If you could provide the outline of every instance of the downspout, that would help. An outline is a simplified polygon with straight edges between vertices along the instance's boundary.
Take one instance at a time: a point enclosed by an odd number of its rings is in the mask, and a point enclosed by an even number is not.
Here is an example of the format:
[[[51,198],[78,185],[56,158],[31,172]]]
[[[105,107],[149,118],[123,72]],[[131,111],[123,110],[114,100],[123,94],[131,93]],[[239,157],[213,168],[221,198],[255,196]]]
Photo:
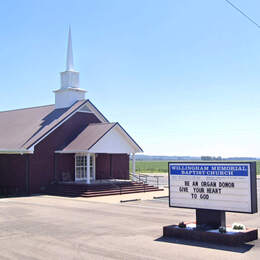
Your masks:
[[[31,195],[30,179],[30,158],[29,156],[31,155],[27,154],[25,155],[26,157],[26,191],[27,195]]]

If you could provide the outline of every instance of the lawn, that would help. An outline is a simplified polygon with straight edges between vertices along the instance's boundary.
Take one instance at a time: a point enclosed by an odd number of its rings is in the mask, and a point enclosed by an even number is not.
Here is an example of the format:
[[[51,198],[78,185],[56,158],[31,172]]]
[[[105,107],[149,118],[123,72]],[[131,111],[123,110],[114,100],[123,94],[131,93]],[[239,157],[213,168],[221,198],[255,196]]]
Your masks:
[[[141,173],[167,173],[168,171],[168,161],[136,161],[136,172]],[[132,161],[130,161],[130,171],[132,171]]]
[[[257,175],[260,175],[260,161],[256,161],[256,169]]]
[[[139,173],[167,173],[168,171],[168,161],[136,161],[136,172]],[[256,161],[257,175],[260,175],[260,161]],[[130,160],[130,171],[132,171],[132,163]]]

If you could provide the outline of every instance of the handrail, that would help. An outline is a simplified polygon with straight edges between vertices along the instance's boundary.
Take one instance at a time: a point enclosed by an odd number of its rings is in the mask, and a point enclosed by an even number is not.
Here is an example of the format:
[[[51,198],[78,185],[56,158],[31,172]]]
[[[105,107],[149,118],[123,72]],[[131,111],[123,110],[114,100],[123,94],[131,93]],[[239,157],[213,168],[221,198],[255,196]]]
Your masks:
[[[164,178],[164,176],[152,175],[143,174],[139,173],[130,173],[130,178],[132,181],[136,181],[140,183],[146,184],[150,184],[149,183],[155,186],[159,187],[160,183],[159,179],[162,178]],[[148,180],[149,177],[149,182]]]

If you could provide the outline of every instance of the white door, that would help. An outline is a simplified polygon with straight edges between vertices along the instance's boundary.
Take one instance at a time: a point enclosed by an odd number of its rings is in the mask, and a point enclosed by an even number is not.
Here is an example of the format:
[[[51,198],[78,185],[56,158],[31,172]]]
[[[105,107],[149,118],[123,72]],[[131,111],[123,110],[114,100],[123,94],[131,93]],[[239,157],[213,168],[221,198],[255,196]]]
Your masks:
[[[87,155],[85,154],[75,154],[75,181],[86,181],[87,179]],[[95,180],[95,154],[91,154],[90,157],[90,180]]]

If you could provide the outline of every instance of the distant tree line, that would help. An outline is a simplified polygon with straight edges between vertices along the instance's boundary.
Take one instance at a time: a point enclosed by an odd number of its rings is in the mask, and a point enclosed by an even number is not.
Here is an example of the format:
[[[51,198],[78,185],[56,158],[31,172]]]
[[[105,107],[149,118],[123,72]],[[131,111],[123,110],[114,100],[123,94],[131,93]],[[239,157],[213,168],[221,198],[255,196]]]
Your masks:
[[[244,161],[259,160],[260,158],[252,157],[229,157],[225,158],[220,156],[202,156],[198,157],[194,156],[166,156],[154,155],[150,155],[136,154],[135,156],[136,160],[141,161],[201,161],[199,160],[206,161],[224,161],[231,160],[240,161]],[[130,156],[130,159],[132,159],[132,156]]]
[[[213,161],[211,160],[216,161],[221,161],[222,159],[222,157],[220,156],[214,157],[216,156],[201,156],[201,160],[204,161]]]

